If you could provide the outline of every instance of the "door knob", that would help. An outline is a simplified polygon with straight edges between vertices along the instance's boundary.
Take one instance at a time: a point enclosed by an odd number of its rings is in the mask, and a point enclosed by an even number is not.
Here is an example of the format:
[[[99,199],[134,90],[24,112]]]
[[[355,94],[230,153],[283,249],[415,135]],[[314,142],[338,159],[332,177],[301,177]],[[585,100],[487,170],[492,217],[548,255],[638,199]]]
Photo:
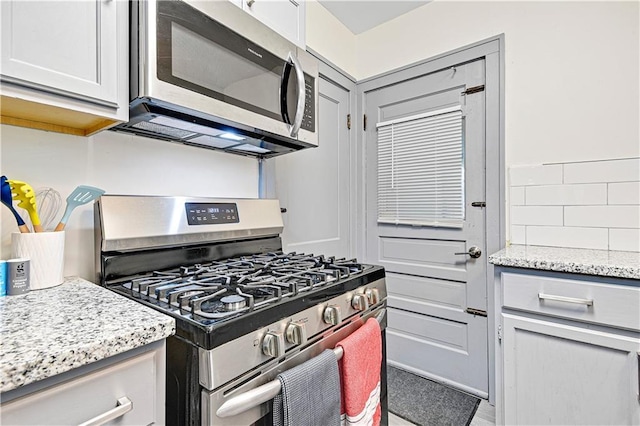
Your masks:
[[[453,254],[458,255],[468,255],[472,258],[478,258],[481,256],[482,252],[479,247],[473,246],[469,248],[468,252],[458,252]]]
[[[251,7],[255,2],[255,0],[247,0],[246,3],[248,7]]]

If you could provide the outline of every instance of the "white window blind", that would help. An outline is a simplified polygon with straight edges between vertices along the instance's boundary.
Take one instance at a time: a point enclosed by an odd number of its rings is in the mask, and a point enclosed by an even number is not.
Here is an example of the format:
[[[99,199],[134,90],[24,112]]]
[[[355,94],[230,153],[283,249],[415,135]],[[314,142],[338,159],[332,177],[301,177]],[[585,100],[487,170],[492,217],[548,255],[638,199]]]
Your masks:
[[[456,106],[396,120],[378,123],[378,223],[455,227],[462,227],[464,218],[464,162],[462,112],[460,106]]]

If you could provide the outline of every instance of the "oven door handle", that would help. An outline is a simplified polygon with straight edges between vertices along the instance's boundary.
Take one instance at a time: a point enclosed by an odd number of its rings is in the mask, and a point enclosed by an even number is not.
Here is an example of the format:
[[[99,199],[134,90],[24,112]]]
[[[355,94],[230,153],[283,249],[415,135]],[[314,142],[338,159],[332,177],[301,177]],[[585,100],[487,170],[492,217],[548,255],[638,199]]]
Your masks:
[[[217,411],[216,415],[221,418],[229,417],[240,414],[250,409],[258,406],[276,397],[282,391],[280,379],[275,379],[265,384],[234,397],[223,403]],[[383,308],[375,316],[376,320],[383,326],[387,310]],[[336,347],[333,350],[338,360],[342,359],[343,353],[343,347]]]

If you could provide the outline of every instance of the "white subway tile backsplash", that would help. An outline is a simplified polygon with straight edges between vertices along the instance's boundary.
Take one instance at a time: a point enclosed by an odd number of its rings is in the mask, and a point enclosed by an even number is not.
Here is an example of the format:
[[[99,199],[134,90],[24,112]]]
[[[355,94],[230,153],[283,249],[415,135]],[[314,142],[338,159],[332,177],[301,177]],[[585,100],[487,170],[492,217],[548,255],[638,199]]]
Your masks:
[[[564,225],[570,227],[591,227],[614,228],[640,228],[640,206],[566,206],[564,213]]]
[[[525,187],[519,186],[521,187],[511,187],[510,190],[510,202],[509,200],[510,205],[514,206],[515,205],[525,205]]]
[[[608,250],[608,230],[605,228],[578,228],[542,226],[526,226],[526,240],[528,245],[579,248],[597,249]]]
[[[626,182],[622,183],[608,183],[608,205],[640,205],[640,182]]]
[[[510,211],[511,215],[511,224],[516,225],[548,225],[563,226],[563,206],[512,206]]]
[[[525,191],[526,205],[602,205],[607,204],[607,184],[592,184],[558,185],[534,186],[526,187]]]
[[[640,158],[623,159],[533,166],[514,166],[509,169],[509,238],[512,244],[540,245],[640,252]]]
[[[564,183],[594,183],[615,182],[636,181],[640,180],[640,158],[632,158],[630,159],[614,160],[564,164]]]
[[[640,252],[640,229],[609,229],[609,250],[624,251],[631,251]]]
[[[517,244],[522,245],[526,244],[526,236],[525,232],[526,228],[525,226],[516,225],[512,225],[511,228],[511,233],[510,238],[511,244]]]
[[[510,168],[510,186],[537,185],[560,184],[562,183],[562,165],[555,165],[523,166],[514,166]]]

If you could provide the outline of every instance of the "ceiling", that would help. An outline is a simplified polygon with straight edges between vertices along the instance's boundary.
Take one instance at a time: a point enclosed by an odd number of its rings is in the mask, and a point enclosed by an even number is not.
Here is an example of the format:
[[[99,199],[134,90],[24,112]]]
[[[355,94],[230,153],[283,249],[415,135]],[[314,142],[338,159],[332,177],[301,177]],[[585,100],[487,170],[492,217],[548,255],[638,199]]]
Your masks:
[[[421,6],[422,6],[431,0],[379,0],[375,1],[367,0],[318,0],[320,4],[345,25],[349,30],[355,34],[361,33]]]

